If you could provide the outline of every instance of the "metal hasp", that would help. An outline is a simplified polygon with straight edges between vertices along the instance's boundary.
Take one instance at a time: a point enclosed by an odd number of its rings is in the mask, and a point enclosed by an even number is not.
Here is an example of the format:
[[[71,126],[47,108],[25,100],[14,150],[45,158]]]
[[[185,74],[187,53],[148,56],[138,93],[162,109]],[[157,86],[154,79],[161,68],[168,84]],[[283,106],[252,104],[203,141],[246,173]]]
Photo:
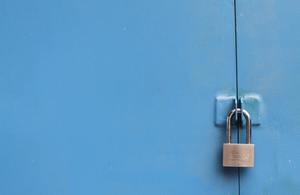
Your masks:
[[[223,166],[226,167],[254,167],[254,144],[251,144],[251,120],[250,115],[247,111],[243,109],[237,108],[228,113],[227,118],[227,143],[224,143],[223,148]],[[240,113],[243,114],[246,120],[246,143],[232,143],[232,122],[233,116]]]
[[[247,110],[250,114],[251,112],[251,118],[252,124],[253,126],[257,126],[261,124],[262,119],[263,115],[263,105],[261,96],[257,94],[250,93],[248,94],[244,94],[244,95],[240,97],[241,103],[241,108]],[[215,99],[215,125],[220,126],[224,126],[226,125],[227,113],[231,111],[235,106],[235,99],[236,99],[235,95],[221,94],[222,95],[218,95]]]

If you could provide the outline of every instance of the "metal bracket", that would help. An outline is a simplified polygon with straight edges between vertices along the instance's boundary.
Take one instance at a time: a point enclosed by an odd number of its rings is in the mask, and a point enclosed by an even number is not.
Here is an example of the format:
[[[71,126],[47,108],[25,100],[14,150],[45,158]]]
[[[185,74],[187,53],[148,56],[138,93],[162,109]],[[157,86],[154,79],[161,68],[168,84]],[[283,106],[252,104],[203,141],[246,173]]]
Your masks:
[[[227,113],[234,109],[235,105],[235,95],[222,94],[218,95],[215,99],[215,125],[219,126],[223,126],[226,125],[226,121]],[[251,116],[252,124],[257,126],[261,124],[262,112],[262,97],[257,94],[249,93],[251,94],[246,94],[242,96],[241,97],[241,107],[249,112]]]

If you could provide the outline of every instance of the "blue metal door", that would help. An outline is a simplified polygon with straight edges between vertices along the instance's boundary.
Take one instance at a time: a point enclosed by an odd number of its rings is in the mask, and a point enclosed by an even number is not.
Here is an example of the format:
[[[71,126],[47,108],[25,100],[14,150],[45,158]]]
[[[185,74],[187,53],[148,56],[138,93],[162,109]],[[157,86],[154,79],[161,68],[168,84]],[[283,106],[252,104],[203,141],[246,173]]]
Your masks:
[[[263,98],[264,111],[260,127],[253,128],[253,139],[256,149],[256,164],[255,168],[248,170],[242,170],[240,175],[241,181],[241,194],[245,195],[262,194],[269,194],[276,195],[289,194],[293,195],[300,194],[300,152],[299,148],[300,144],[300,136],[299,132],[300,120],[299,88],[300,80],[299,74],[300,56],[300,30],[299,26],[300,10],[300,2],[295,0],[289,1],[280,1],[254,0],[252,1],[237,1],[237,19],[239,58],[239,85],[244,93],[253,92],[260,94]]]
[[[232,1],[176,0],[116,0],[112,1],[104,0],[40,0],[1,0],[0,5],[1,42],[0,51],[0,155],[0,195],[26,195],[57,194],[61,195],[98,194],[108,195],[171,194],[238,194],[238,176],[235,169],[222,169],[221,152],[226,130],[214,126],[214,97],[221,91],[235,91],[235,63],[233,5]],[[291,37],[282,37],[270,51],[266,47],[258,48],[262,52],[268,51],[269,57],[259,52],[249,52],[265,66],[256,67],[260,64],[244,58],[243,72],[249,71],[254,75],[262,76],[271,67],[277,71],[268,77],[245,83],[244,87],[261,92],[274,107],[267,123],[268,128],[255,131],[255,137],[259,150],[257,154],[260,164],[248,175],[258,180],[259,189],[266,185],[270,189],[279,182],[273,174],[289,173],[286,184],[296,186],[288,181],[295,181],[299,153],[287,149],[288,140],[297,147],[298,106],[296,102],[297,91],[287,84],[297,84],[298,77],[288,77],[287,73],[296,76],[295,64],[299,59],[296,54],[297,48]],[[270,40],[264,41],[257,35],[254,42],[246,47],[253,50]],[[268,167],[263,158],[276,161]],[[242,184],[246,187],[252,183],[244,178]],[[272,17],[268,19],[275,23],[266,25],[278,27]],[[283,48],[288,49],[281,55],[277,55]],[[284,7],[279,10],[283,16],[286,11]],[[295,20],[291,20],[284,25],[292,25]],[[249,13],[255,9],[242,8]],[[254,84],[263,84],[258,90]],[[280,145],[264,145],[268,143],[277,144],[281,140]],[[297,27],[292,35],[296,39]],[[267,28],[262,28],[262,32],[268,33]],[[246,24],[241,30],[254,23]],[[286,103],[277,106],[278,101]],[[276,95],[277,99],[266,94]],[[292,44],[294,50],[288,48]]]

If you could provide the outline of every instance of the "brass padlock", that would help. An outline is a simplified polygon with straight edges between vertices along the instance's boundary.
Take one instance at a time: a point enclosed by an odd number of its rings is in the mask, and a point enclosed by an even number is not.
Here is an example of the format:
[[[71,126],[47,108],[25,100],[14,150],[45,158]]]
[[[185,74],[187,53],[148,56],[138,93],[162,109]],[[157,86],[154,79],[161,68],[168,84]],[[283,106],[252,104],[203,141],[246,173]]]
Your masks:
[[[228,114],[227,119],[227,143],[224,143],[223,148],[223,166],[226,167],[254,167],[254,144],[251,144],[251,125],[252,127],[250,115],[247,111],[243,109],[238,108],[233,110]],[[235,143],[231,143],[232,123],[233,116],[234,116],[238,113],[242,113],[246,120],[246,143],[244,144]]]

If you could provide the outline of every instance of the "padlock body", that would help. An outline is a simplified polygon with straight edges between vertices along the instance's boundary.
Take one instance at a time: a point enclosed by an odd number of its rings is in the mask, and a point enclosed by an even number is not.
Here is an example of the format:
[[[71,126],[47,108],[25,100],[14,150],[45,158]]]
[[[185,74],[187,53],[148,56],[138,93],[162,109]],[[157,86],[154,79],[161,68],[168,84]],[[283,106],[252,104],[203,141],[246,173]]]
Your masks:
[[[223,146],[223,166],[226,167],[254,167],[254,144],[239,144],[225,143]]]

